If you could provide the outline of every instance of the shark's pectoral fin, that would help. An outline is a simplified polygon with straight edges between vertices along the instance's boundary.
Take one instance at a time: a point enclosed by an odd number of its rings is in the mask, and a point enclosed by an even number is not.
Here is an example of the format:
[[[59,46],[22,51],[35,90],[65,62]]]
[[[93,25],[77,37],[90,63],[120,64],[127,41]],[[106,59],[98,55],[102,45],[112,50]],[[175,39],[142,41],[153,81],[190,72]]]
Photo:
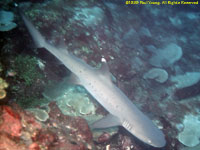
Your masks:
[[[121,125],[120,120],[116,117],[111,114],[108,114],[108,115],[99,120],[95,122],[90,126],[92,129],[99,128],[105,128],[117,126]]]

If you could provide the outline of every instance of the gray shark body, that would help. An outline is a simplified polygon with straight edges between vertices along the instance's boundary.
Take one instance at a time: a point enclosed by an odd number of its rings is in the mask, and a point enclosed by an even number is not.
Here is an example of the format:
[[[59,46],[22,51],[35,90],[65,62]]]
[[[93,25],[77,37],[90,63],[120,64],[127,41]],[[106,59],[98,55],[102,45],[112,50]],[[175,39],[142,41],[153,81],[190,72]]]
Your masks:
[[[43,47],[45,48],[62,62],[76,77],[76,83],[80,84],[107,110],[110,114],[98,121],[93,124],[91,128],[105,128],[115,126],[122,126],[126,129],[136,137],[146,143],[155,147],[164,147],[166,143],[163,132],[157,128],[150,119],[141,112],[129,99],[118,87],[113,84],[111,80],[111,76],[106,62],[103,62],[102,68],[97,69],[90,66],[75,56],[71,54],[65,49],[59,49],[47,43],[40,33],[34,27],[30,21],[29,22],[23,14],[22,17],[33,39],[38,46],[39,47]]]

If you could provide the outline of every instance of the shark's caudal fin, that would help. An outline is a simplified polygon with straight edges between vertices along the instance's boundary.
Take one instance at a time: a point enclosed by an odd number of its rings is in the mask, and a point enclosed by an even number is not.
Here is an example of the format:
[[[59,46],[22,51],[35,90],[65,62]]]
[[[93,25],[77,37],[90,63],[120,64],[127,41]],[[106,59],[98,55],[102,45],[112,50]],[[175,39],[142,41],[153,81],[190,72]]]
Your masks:
[[[20,11],[20,14],[25,24],[28,29],[28,30],[32,37],[37,47],[37,48],[41,48],[45,47],[46,43],[46,42],[43,36],[40,34],[38,30],[36,30],[32,23],[26,18],[24,14]]]
[[[69,55],[69,53],[66,48],[57,48],[47,42],[46,41],[45,39],[41,34],[33,25],[20,10],[20,14],[28,30],[31,35],[32,39],[33,39],[35,44],[36,44],[37,48],[44,48],[51,53],[56,57],[62,62],[63,62],[63,59],[65,55]]]

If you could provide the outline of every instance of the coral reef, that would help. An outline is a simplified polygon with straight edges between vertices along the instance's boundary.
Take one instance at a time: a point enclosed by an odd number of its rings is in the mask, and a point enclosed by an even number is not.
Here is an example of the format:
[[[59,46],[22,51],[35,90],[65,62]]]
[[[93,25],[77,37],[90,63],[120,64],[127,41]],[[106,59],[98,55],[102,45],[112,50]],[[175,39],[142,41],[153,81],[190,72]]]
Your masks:
[[[55,105],[56,104],[50,104],[51,109],[50,114],[51,118],[46,125],[40,122],[35,120],[31,113],[23,110],[16,105],[15,103],[10,106],[4,105],[0,106],[0,145],[1,149],[13,150],[13,146],[17,150],[28,150],[26,149],[33,150],[37,149],[40,150],[70,150],[76,150],[93,149],[92,135],[87,124],[83,119],[79,118],[75,118],[68,116],[63,115]]]
[[[0,99],[2,99],[6,97],[6,91],[4,89],[0,89]]]
[[[151,69],[143,75],[143,78],[146,79],[153,79],[158,82],[161,83],[162,83],[166,82],[168,78],[168,73],[163,69],[157,68],[153,68]]]
[[[197,116],[195,116],[191,114],[184,116],[183,124],[184,128],[183,131],[181,131],[178,135],[178,140],[185,145],[189,147],[193,147],[198,145],[200,143],[199,139],[200,137],[200,133],[199,128],[200,124],[199,117]]]
[[[0,31],[9,31],[13,29],[17,26],[17,24],[13,22],[14,16],[13,12],[1,10],[0,13],[0,17],[1,15],[0,20]]]
[[[140,46],[139,41],[140,41],[139,36],[135,30],[131,28],[128,32],[124,34],[123,39],[125,45],[131,48],[138,47]]]
[[[97,6],[90,8],[84,8],[78,7],[74,8],[74,14],[75,12],[74,17],[71,21],[80,22],[86,26],[87,27],[95,26],[96,25],[103,20],[104,15],[103,10],[99,7],[95,7]]]
[[[54,100],[59,108],[63,114],[73,116],[78,116],[82,117],[87,120],[89,124],[94,122],[102,117],[102,115],[97,115],[96,112],[97,109],[95,105],[83,87],[70,86],[69,84],[69,80],[67,77],[66,79],[56,85],[51,86],[51,84],[48,88],[47,86],[45,92],[43,93],[46,98],[50,101]]]
[[[70,90],[66,91],[64,95],[57,100],[57,104],[60,109],[61,110],[63,114],[68,115],[75,116],[79,116],[85,118],[90,123],[99,118],[101,117],[99,115],[99,117],[95,115],[96,108],[92,102],[91,101],[86,94],[82,93],[74,92],[69,89]]]
[[[12,2],[13,4],[13,0],[7,0],[3,1],[0,1],[1,8],[5,10],[8,8],[8,4],[9,6]]]
[[[29,108],[33,108],[39,105],[43,105],[44,103],[44,105],[48,103],[49,101],[46,99],[42,97],[41,96],[39,93],[35,93],[34,95],[34,93],[30,93],[30,95],[25,95],[27,94],[21,95],[23,93],[19,93],[16,98],[17,98],[16,102],[23,108],[25,109]],[[25,91],[27,90],[23,91],[23,92],[27,92]],[[30,90],[32,89],[27,89]]]
[[[178,45],[174,43],[169,43],[171,44],[167,44],[167,46],[162,49],[158,49],[158,50],[154,52],[153,56],[151,57],[149,61],[151,65],[155,66],[156,67],[168,67],[173,64],[177,61],[181,59],[182,55],[183,51],[182,53],[182,48]]]
[[[0,77],[0,99],[2,99],[6,97],[6,93],[5,89],[8,87],[8,83]]]
[[[197,139],[188,144],[187,136],[190,137],[191,129],[188,134],[183,134],[185,117],[192,113],[196,117],[194,122],[197,122],[196,118],[200,116],[199,107],[200,106],[199,77],[186,73],[198,73],[200,69],[199,37],[200,29],[199,22],[200,18],[198,5],[187,5],[187,7],[175,7],[169,10],[167,4],[156,8],[154,4],[147,7],[139,7],[135,5],[127,5],[122,1],[112,0],[114,1],[74,0],[53,0],[49,1],[39,0],[32,0],[33,3],[23,6],[28,7],[22,10],[40,31],[47,41],[56,47],[64,47],[69,51],[82,59],[92,66],[96,67],[100,66],[100,61],[102,57],[106,58],[111,72],[115,76],[116,80],[115,84],[146,114],[162,129],[166,136],[167,144],[162,150],[195,150],[199,149],[199,145],[190,148],[192,142],[198,142]],[[0,146],[2,149],[13,150],[13,146],[17,150],[42,150],[46,149],[55,150],[64,149],[70,150],[89,149],[93,148],[99,150],[109,149],[118,150],[128,149],[135,150],[154,150],[154,148],[147,146],[136,139],[121,128],[111,131],[104,130],[96,133],[96,131],[90,132],[87,123],[107,113],[97,104],[91,102],[92,98],[82,89],[69,85],[70,91],[61,89],[54,97],[44,99],[42,93],[47,86],[46,82],[53,82],[55,87],[59,90],[58,83],[68,74],[62,65],[57,63],[54,58],[47,53],[43,49],[38,50],[32,47],[33,42],[23,25],[16,11],[13,0],[0,1],[3,11],[8,10],[13,12],[7,12],[7,18],[3,17],[4,21],[8,20],[13,23],[13,13],[14,11],[18,27],[8,32],[1,32],[0,45],[0,77],[9,83],[9,89],[3,89],[3,96],[7,91],[7,96],[1,102],[8,99],[9,106],[0,106]],[[168,74],[170,80],[164,84],[160,84],[141,79],[146,71],[151,70],[152,66],[164,69]],[[25,109],[31,108],[37,112],[33,118],[34,113],[26,111],[14,106],[12,102],[16,102]],[[153,79],[160,80],[160,77],[167,77],[160,74]],[[49,103],[50,111],[48,111],[43,107]],[[44,62],[45,68],[38,60],[38,56]],[[37,74],[46,75],[42,78]],[[5,27],[5,21],[0,27]],[[92,140],[95,140],[94,147]],[[196,125],[192,127],[196,130]],[[56,102],[51,101],[58,99]],[[76,116],[71,117],[67,115]],[[83,118],[87,119],[87,122]]]
[[[47,120],[49,117],[48,112],[43,109],[35,108],[31,108],[27,109],[27,111],[32,112],[36,119],[43,122],[47,121]]]
[[[38,64],[37,58],[29,56],[18,55],[15,59],[15,61],[14,68],[17,73],[17,75],[20,79],[24,81],[25,85],[30,86],[34,82],[38,80],[42,79],[43,76],[42,75],[37,68]]]
[[[200,81],[200,72],[187,72],[184,74],[175,76],[171,76],[170,80],[175,83],[175,87],[179,89],[192,86],[193,85],[194,85]]]
[[[44,86],[45,86],[44,76],[43,72],[39,69],[38,63],[38,59],[32,56],[30,56],[18,54],[13,58],[12,56],[8,56],[9,60],[9,62],[7,62],[6,68],[2,73],[3,76],[8,79],[10,85],[9,88],[9,95],[14,98],[12,99],[15,101],[22,107],[26,109],[29,108],[33,108],[33,107],[49,102],[42,96],[41,91],[42,91]]]
[[[90,149],[94,149],[94,147],[92,139],[92,134],[86,121],[80,117],[72,117],[64,115],[62,113],[54,102],[53,102],[49,104],[49,106],[51,110],[49,114],[49,121],[52,126],[58,129],[60,129],[63,131],[57,135],[62,134],[59,136],[70,135],[67,139],[66,142],[67,144],[71,145],[71,147],[73,146],[78,149],[79,147]],[[63,134],[65,135],[62,135]]]
[[[194,97],[198,97],[200,94],[200,87],[199,89],[200,85],[200,82],[197,82],[197,83],[191,86],[179,89],[176,89],[175,94],[174,92],[175,97],[176,97],[180,100],[188,99]]]

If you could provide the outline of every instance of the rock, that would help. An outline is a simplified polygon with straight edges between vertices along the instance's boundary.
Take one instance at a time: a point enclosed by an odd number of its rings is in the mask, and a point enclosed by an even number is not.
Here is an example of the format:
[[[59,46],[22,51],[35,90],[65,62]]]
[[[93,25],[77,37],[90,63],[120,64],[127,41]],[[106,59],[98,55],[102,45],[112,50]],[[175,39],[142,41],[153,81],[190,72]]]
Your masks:
[[[73,21],[77,21],[82,23],[87,27],[91,27],[97,25],[103,20],[104,14],[103,10],[99,7],[95,7],[97,6],[89,8],[84,8],[78,7],[74,8],[74,18],[70,20]]]
[[[151,45],[147,45],[146,47],[147,51],[152,52],[150,53],[155,53],[157,50],[155,46]]]
[[[49,106],[51,110],[49,114],[50,118],[49,119],[49,123],[55,128],[63,130],[56,135],[65,139],[65,145],[68,144],[67,148],[72,147],[77,148],[77,150],[81,147],[80,146],[84,148],[92,149],[93,145],[93,139],[92,134],[89,127],[87,123],[83,118],[77,117],[72,117],[64,115],[62,113],[59,109],[55,102],[51,102],[49,105]],[[69,137],[65,138],[66,134]],[[76,144],[71,144],[74,143]],[[71,142],[72,141],[74,142]]]
[[[7,133],[11,135],[12,136],[17,137],[21,136],[21,132],[22,128],[21,119],[19,115],[8,106],[1,106],[0,110],[1,118],[0,120],[3,120],[3,123],[0,124],[0,132]]]
[[[140,36],[152,37],[150,36],[152,36],[148,28],[144,27],[141,27],[140,31],[139,32]]]
[[[0,132],[0,148],[3,150],[13,150],[14,147],[14,150],[26,150],[29,148],[23,144],[20,143],[13,140],[8,134]]]
[[[140,69],[144,67],[144,63],[139,57],[135,56],[135,57],[131,59],[131,66],[132,70],[138,71],[138,72],[142,70]]]
[[[125,33],[122,39],[124,44],[128,47],[131,48],[136,48],[140,47],[140,43],[139,45],[140,41],[139,36],[137,32],[132,28],[127,32]]]
[[[30,112],[22,110],[21,108],[14,104],[10,106],[4,105],[0,106],[0,149],[13,150],[13,146],[15,150],[34,150],[38,149],[38,150],[42,147],[53,150],[79,150],[92,149],[94,148],[92,138],[92,134],[88,126],[87,122],[83,119],[79,117],[72,117],[63,115],[59,110],[55,103],[51,103],[50,106],[51,110],[50,113],[51,119],[48,119],[46,124],[42,124],[41,122],[36,120]]]
[[[194,147],[185,147],[180,150],[199,150],[200,148],[200,144]]]
[[[72,116],[76,118],[84,118],[87,122],[83,123],[85,124],[88,123],[89,125],[102,118],[104,116],[100,114],[95,113],[97,112],[97,108],[96,107],[90,98],[87,94],[84,88],[75,86],[69,86],[69,80],[65,80],[60,83],[55,86],[55,85],[48,87],[47,88],[46,92],[44,92],[45,97],[46,97],[50,100],[55,100],[55,102],[52,102],[57,106],[50,105],[51,109],[53,108],[54,113],[51,115],[55,115],[49,117],[50,121],[55,122],[55,120],[58,120],[57,124],[61,125],[63,121],[67,123],[65,124],[69,124],[67,122],[72,122],[64,119],[59,120],[57,114],[56,116],[57,111],[60,117],[60,115]],[[98,139],[102,134],[106,133],[112,136],[118,132],[118,127],[106,129],[98,130],[94,130],[92,133],[95,141],[98,141]],[[83,127],[78,127],[82,124],[80,122],[79,124],[69,125],[67,125],[68,127],[73,128],[81,129]]]
[[[177,17],[169,17],[169,19],[172,25],[177,26],[175,27],[182,26],[182,22],[180,18],[178,17],[180,16],[175,16]]]
[[[200,80],[199,82],[191,86],[179,89],[176,89],[175,94],[174,94],[178,99],[179,100],[188,99],[189,101],[189,98],[195,97],[199,95],[200,95]]]
[[[101,129],[93,130],[93,137],[94,141],[98,142],[99,143],[108,142],[106,141],[110,140],[110,138],[117,134],[119,129],[118,127],[110,127],[112,128]]]
[[[58,107],[64,115],[75,116],[77,116],[82,117],[88,121],[88,124],[90,124],[96,121],[102,117],[102,115],[100,115],[96,114],[96,109],[97,109],[94,104],[90,99],[89,95],[87,93],[84,88],[80,87],[73,86],[69,86],[69,80],[67,79],[65,80],[64,80],[60,83],[59,84],[48,87],[47,88],[46,92],[44,94],[47,99],[51,100],[55,100]]]

